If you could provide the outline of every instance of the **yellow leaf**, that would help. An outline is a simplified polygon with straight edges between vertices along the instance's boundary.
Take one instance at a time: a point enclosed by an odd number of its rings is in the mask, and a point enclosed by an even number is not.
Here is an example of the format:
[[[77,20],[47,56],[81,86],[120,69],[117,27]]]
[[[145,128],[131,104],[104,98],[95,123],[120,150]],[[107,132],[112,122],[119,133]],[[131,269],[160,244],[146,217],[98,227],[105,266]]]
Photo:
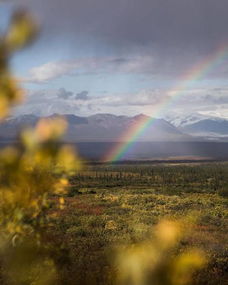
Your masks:
[[[14,51],[14,50],[23,48],[23,47],[31,42],[34,38],[37,33],[38,29],[37,25],[34,20],[32,16],[27,12],[23,10],[17,10],[14,14],[12,18],[12,21],[8,32],[6,36],[5,42],[7,47],[10,51]]]

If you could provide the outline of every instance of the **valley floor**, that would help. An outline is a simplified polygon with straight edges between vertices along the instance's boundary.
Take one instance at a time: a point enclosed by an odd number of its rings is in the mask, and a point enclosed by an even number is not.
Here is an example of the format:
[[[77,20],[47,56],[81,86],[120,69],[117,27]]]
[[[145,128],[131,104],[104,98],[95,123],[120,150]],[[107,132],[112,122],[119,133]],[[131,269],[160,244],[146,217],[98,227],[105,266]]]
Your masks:
[[[93,165],[88,166],[74,177],[71,178],[71,185],[65,199],[65,207],[62,211],[53,206],[51,213],[53,222],[49,232],[51,238],[56,240],[56,244],[61,244],[62,252],[60,259],[60,267],[59,276],[60,280],[64,280],[64,284],[74,284],[89,285],[94,284],[105,285],[114,284],[115,274],[116,274],[114,262],[116,249],[121,245],[134,244],[147,239],[156,224],[162,219],[176,220],[188,217],[189,220],[186,229],[191,226],[192,230],[182,240],[178,249],[180,252],[190,247],[199,248],[203,251],[207,259],[207,265],[194,276],[193,284],[205,284],[209,285],[222,284],[226,283],[228,244],[227,226],[228,218],[227,202],[228,190],[228,163],[213,163],[175,164],[149,164]],[[190,225],[193,215],[195,221]]]

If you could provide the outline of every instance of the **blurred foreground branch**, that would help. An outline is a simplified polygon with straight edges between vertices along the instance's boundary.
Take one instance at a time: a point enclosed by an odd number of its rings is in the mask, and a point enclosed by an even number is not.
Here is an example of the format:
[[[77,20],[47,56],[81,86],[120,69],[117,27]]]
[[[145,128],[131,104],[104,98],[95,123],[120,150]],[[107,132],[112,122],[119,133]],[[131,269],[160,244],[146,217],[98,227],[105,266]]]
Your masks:
[[[184,228],[184,221],[175,222],[167,220],[163,220],[154,228],[151,237],[144,241],[124,247],[120,250],[117,257],[116,266],[118,270],[117,277],[117,284],[122,285],[186,285],[192,283],[193,274],[204,266],[206,262],[206,259],[203,253],[199,249],[193,248],[188,248],[184,251],[180,251],[180,243],[187,234],[188,231],[186,225]]]
[[[0,228],[1,284],[50,284],[56,280],[56,272],[51,243],[45,242],[45,229],[49,223],[47,211],[50,205],[49,199],[50,195],[58,195],[63,194],[68,183],[67,177],[78,168],[79,162],[72,148],[68,146],[60,144],[60,140],[64,133],[67,126],[63,118],[41,120],[34,129],[27,129],[21,133],[18,145],[10,146],[0,150]],[[20,9],[14,13],[9,27],[5,35],[0,36],[0,119],[2,120],[8,116],[11,108],[22,100],[23,92],[10,72],[9,61],[14,52],[21,49],[32,42],[38,31],[37,25],[30,14]],[[59,207],[64,208],[64,199],[59,197]]]

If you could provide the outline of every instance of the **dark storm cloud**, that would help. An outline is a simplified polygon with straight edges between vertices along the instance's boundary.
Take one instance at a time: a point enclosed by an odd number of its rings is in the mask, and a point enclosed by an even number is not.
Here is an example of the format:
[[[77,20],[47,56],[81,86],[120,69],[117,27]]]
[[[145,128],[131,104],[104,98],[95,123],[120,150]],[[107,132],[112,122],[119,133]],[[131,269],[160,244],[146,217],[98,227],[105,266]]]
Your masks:
[[[64,38],[66,42],[71,43],[74,41],[79,42],[85,40],[90,44],[104,44],[108,47],[116,48],[122,50],[146,47],[150,49],[151,47],[158,50],[163,49],[163,55],[169,49],[173,48],[193,50],[198,52],[214,49],[216,45],[222,42],[227,42],[228,38],[227,32],[228,22],[227,12],[228,10],[228,0],[114,0],[69,0],[65,1],[61,0],[17,0],[16,3],[21,2],[33,9],[44,25],[44,36],[59,38]]]

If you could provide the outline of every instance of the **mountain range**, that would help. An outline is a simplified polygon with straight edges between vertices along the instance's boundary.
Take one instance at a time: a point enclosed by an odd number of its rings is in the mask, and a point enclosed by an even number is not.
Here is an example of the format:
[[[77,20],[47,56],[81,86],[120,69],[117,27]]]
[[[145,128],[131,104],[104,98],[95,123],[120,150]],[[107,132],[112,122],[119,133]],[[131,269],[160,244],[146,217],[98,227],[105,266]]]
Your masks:
[[[223,118],[208,116],[203,115],[195,113],[196,114],[191,114],[184,117],[182,116],[176,116],[171,118],[167,118],[168,121],[175,126],[181,131],[192,136],[194,136],[208,138],[217,140],[228,139],[228,120]]]
[[[106,142],[127,141],[128,136],[125,137],[126,133],[135,128],[135,126],[139,125],[141,121],[149,121],[151,118],[142,114],[133,117],[123,116],[119,116],[108,114],[98,114],[87,117],[81,117],[68,114],[64,116],[68,123],[68,130],[65,136],[64,140],[70,142]],[[189,136],[184,134],[175,126],[163,119],[153,119],[151,124],[146,129],[138,138],[138,141],[167,141],[186,140]],[[31,114],[29,115],[23,115],[13,118],[9,118],[0,125],[0,137],[3,139],[12,139],[16,138],[19,131],[23,128],[36,125],[40,117]],[[60,115],[55,114],[45,118],[50,119]]]
[[[139,125],[141,121],[151,121],[151,123],[137,138],[138,141],[192,141],[202,139],[214,138],[215,140],[224,139],[228,139],[228,120],[214,117],[207,117],[202,115],[196,114],[189,115],[185,117],[176,117],[164,119],[152,119],[148,116],[142,114],[130,117],[128,116],[118,116],[110,114],[98,114],[86,117],[82,117],[68,114],[64,116],[68,123],[68,130],[64,139],[69,142],[110,142],[123,141],[129,139],[128,132],[136,128],[135,126]],[[0,137],[5,140],[11,140],[17,137],[19,130],[29,126],[35,126],[40,118],[38,116],[31,114],[14,117],[10,117],[2,123],[0,125]],[[45,118],[50,119],[60,115],[54,114]]]

